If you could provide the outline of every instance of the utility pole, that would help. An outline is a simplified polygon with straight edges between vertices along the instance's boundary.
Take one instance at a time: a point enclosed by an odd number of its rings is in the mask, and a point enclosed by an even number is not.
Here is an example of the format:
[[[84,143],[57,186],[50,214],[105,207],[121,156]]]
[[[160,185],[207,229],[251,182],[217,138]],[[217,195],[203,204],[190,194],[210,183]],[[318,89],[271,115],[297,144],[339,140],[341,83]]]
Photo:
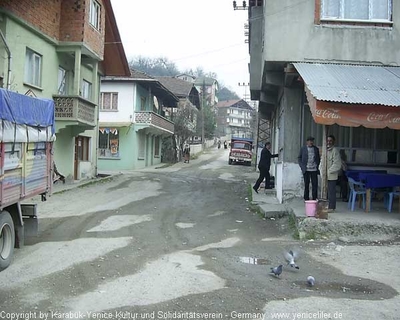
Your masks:
[[[202,105],[201,109],[202,119],[202,138],[203,152],[205,149],[205,122],[204,109],[206,104],[205,101],[205,78],[203,78],[202,89]]]

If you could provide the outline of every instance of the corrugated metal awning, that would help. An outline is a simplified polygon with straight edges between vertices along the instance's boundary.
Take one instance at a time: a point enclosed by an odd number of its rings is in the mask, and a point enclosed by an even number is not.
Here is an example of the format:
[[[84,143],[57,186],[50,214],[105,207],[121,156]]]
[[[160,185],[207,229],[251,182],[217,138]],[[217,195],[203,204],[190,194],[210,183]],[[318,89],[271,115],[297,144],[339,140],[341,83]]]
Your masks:
[[[323,101],[355,104],[378,105],[400,107],[400,67],[367,66],[355,65],[329,64],[311,63],[293,63],[306,85],[311,94],[316,100]]]

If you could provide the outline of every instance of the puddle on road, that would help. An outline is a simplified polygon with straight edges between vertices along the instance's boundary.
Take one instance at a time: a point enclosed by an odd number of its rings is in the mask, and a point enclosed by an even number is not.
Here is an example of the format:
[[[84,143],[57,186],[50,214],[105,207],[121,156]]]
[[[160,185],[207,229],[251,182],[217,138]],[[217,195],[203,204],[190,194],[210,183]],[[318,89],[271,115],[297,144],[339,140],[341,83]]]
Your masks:
[[[239,261],[243,263],[257,265],[267,265],[268,263],[267,259],[260,258],[248,257],[239,257]]]

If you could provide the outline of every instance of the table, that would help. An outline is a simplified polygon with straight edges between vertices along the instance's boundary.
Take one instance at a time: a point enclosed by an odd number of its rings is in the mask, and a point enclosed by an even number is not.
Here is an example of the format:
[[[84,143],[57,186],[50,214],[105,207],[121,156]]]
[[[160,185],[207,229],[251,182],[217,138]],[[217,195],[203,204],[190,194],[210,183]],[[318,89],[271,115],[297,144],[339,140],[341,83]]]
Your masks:
[[[359,175],[362,173],[368,173],[387,174],[387,170],[377,170],[369,169],[371,170],[365,169],[359,169],[361,170],[355,169],[348,169],[345,173],[346,176],[352,178],[356,181],[360,181]]]
[[[400,175],[396,174],[369,173],[363,172],[359,174],[359,179],[365,183],[366,193],[366,207],[365,211],[368,212],[370,211],[371,191],[372,188],[385,188],[396,187],[400,186]],[[400,210],[400,198],[399,200],[399,212]]]

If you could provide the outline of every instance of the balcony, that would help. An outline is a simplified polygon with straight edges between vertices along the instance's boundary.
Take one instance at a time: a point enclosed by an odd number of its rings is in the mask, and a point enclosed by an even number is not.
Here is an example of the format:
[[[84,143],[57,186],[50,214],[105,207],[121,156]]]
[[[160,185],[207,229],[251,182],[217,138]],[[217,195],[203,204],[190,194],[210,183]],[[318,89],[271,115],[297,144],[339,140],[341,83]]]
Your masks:
[[[137,131],[145,129],[149,133],[160,135],[169,135],[174,133],[174,123],[170,121],[156,113],[151,111],[140,111],[135,113],[135,130]]]
[[[55,117],[56,121],[63,121],[74,122],[69,125],[77,125],[87,127],[87,129],[93,129],[96,125],[96,104],[93,103],[79,96],[54,95],[53,97],[55,104]]]

